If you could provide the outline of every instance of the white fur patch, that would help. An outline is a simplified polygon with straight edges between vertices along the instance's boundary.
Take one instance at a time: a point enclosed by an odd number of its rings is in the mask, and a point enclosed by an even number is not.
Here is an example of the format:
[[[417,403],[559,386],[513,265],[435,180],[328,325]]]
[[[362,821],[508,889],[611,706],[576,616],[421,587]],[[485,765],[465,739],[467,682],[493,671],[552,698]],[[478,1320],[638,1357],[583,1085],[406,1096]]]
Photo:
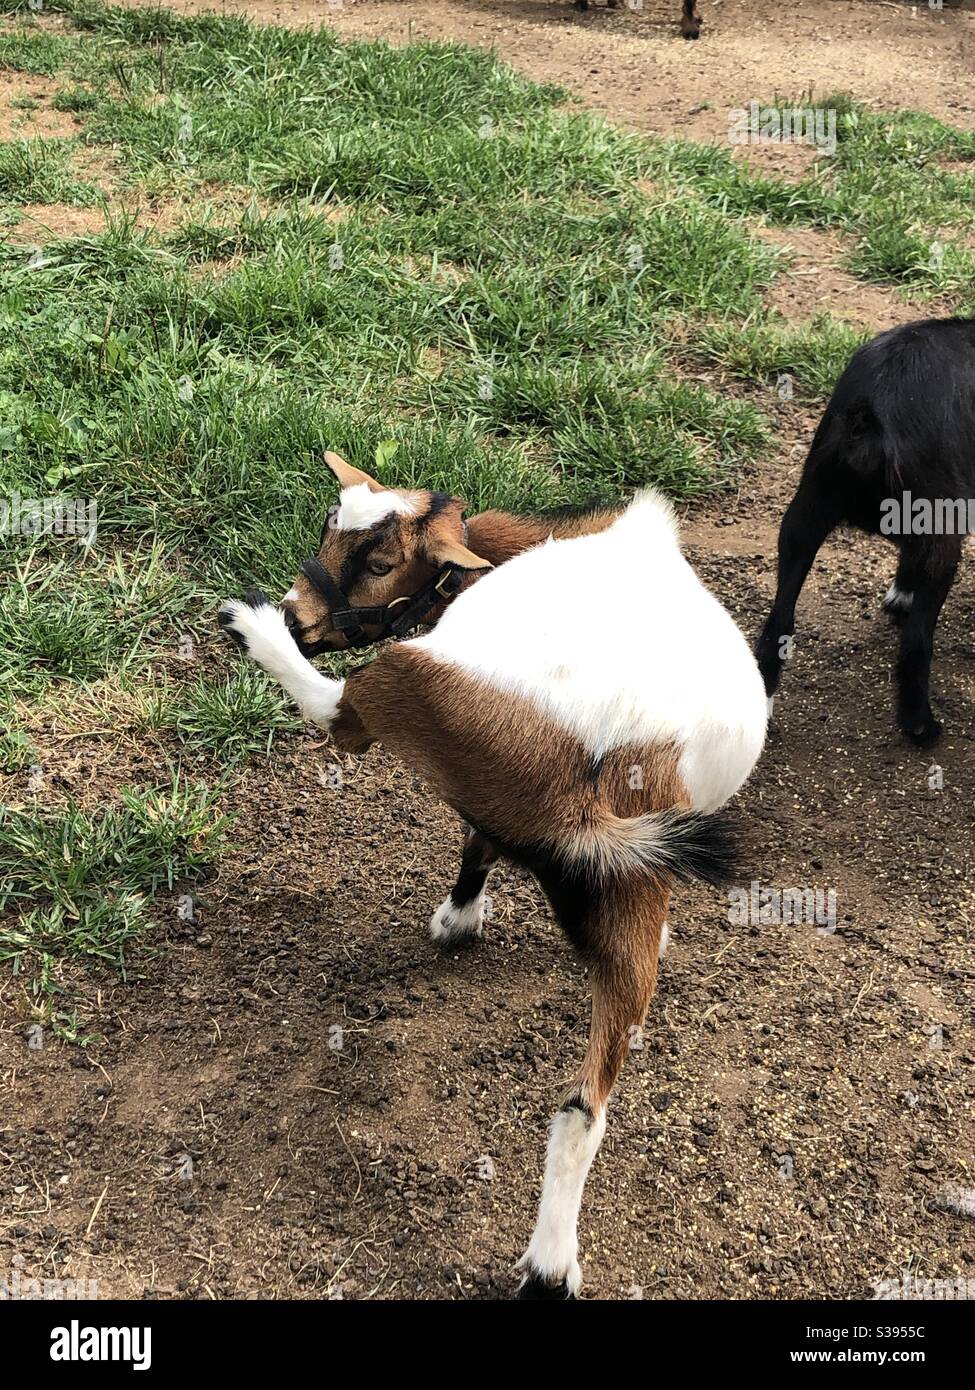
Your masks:
[[[907,592],[901,591],[894,582],[890,587],[883,601],[883,605],[886,610],[904,613],[908,612],[912,606],[914,597],[913,592]]]
[[[558,1112],[553,1119],[547,1148],[542,1194],[537,1221],[530,1243],[517,1265],[540,1275],[550,1283],[565,1280],[569,1294],[577,1295],[583,1279],[577,1257],[577,1224],[584,1186],[589,1169],[602,1140],[606,1125],[606,1108],[590,1120],[580,1109],[572,1108]]]
[[[658,960],[663,961],[666,955],[669,943],[670,933],[668,922],[664,922],[662,927],[658,950]]]
[[[335,717],[345,682],[327,678],[302,656],[294,642],[279,609],[269,604],[262,604],[254,608],[241,601],[231,600],[223,603],[220,613],[230,620],[224,624],[245,639],[248,655],[274,677],[294,700],[307,720],[329,727]]]
[[[753,655],[731,616],[704,586],[680,552],[673,513],[665,499],[650,491],[641,493],[615,523],[602,533],[545,542],[501,565],[455,599],[431,633],[411,643],[493,687],[527,699],[580,741],[596,758],[620,746],[673,742],[681,751],[680,771],[696,808],[710,812],[725,802],[749,775],[762,750],[767,724],[766,694]]]
[[[296,601],[300,596],[298,591],[295,587],[291,587],[283,597],[281,601],[283,603],[291,601]]]
[[[484,918],[484,899],[482,895],[472,901],[457,907],[449,896],[437,909],[430,920],[430,933],[432,941],[436,944],[441,945],[478,938],[482,935]]]
[[[335,523],[337,529],[349,531],[366,530],[392,514],[414,515],[416,511],[414,504],[400,493],[389,490],[374,492],[364,482],[342,490],[340,497],[340,504]]]

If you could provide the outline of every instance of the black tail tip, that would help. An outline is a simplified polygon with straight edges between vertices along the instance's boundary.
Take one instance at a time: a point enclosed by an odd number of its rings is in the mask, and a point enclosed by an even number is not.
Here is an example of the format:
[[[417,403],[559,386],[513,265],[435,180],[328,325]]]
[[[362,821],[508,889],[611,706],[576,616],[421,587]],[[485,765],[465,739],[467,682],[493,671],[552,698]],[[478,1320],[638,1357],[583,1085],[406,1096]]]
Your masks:
[[[711,814],[693,813],[683,816],[675,823],[673,845],[675,871],[680,877],[701,880],[717,887],[726,887],[740,880],[740,836],[736,822],[730,813],[722,810]]]

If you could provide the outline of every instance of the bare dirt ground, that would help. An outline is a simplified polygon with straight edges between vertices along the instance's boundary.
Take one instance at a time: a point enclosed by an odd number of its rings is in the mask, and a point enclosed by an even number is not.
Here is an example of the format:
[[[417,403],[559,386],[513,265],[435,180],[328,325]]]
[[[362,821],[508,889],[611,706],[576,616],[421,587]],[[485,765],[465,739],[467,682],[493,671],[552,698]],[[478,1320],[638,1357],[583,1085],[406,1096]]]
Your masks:
[[[534,1215],[547,1117],[585,1047],[587,986],[532,881],[508,868],[493,880],[493,915],[478,948],[439,956],[425,938],[426,919],[451,884],[460,833],[411,773],[377,753],[345,761],[342,791],[325,790],[319,776],[336,755],[311,731],[290,741],[271,769],[247,772],[235,847],[201,891],[200,920],[167,930],[166,949],[126,986],[106,976],[100,998],[107,1040],[89,1050],[27,1050],[23,1022],[10,1017],[0,1033],[0,1244],[32,1274],[96,1276],[103,1296],[505,1298]],[[681,887],[670,914],[674,937],[644,1035],[614,1096],[607,1139],[588,1182],[580,1234],[589,1297],[868,1297],[874,1281],[902,1274],[975,1279],[975,1224],[944,1207],[951,1190],[975,1188],[975,878],[975,579],[964,569],[939,626],[933,690],[947,733],[933,753],[911,751],[892,732],[892,633],[878,609],[894,560],[882,543],[841,535],[826,546],[801,603],[797,655],[787,674],[760,769],[737,801],[748,840],[747,876],[764,885],[835,889],[838,927],[831,935],[803,926],[731,926],[720,894]],[[526,72],[562,80],[617,119],[704,135],[690,108],[806,86],[843,86],[882,105],[904,100],[970,124],[973,16],[854,3],[701,2],[709,27],[699,45],[682,44],[672,23],[673,0],[646,0],[643,15],[573,12],[559,3],[444,3],[360,4],[333,15],[322,7],[247,7],[264,19],[326,19],[346,34],[429,37],[494,43]],[[732,495],[688,513],[687,553],[752,637],[770,603],[776,523],[796,479],[817,413],[769,395],[777,446]],[[153,776],[151,752],[118,739],[75,739],[57,752],[63,792]],[[805,239],[798,269],[827,276],[837,303],[853,294],[830,259],[836,247]],[[870,288],[854,317],[876,328],[913,315],[900,300]]]

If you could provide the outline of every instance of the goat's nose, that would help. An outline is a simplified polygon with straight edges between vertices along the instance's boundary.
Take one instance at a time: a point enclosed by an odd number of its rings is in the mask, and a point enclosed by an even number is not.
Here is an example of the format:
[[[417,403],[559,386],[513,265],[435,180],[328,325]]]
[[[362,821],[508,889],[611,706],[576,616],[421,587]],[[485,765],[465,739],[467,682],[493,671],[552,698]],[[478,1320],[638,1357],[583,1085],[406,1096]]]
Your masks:
[[[295,612],[290,606],[284,606],[282,609],[283,616],[286,626],[290,632],[295,633],[301,628]]]

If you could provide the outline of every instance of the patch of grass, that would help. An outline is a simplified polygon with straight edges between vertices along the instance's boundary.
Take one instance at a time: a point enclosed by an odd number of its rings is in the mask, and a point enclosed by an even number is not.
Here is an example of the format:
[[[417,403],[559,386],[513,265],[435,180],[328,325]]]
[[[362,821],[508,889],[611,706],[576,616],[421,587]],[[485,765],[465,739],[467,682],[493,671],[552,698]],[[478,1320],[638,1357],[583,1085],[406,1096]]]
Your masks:
[[[85,904],[92,904],[107,892],[155,894],[161,886],[171,889],[178,880],[193,874],[210,862],[220,843],[228,819],[217,810],[217,791],[202,784],[192,785],[175,774],[167,786],[145,790],[128,787],[119,791],[120,802],[90,813],[69,802],[62,810],[28,812],[0,806],[0,912],[24,903],[49,902],[74,917]]]
[[[869,235],[860,239],[847,260],[848,268],[865,280],[898,284],[909,289],[941,294],[971,287],[975,282],[975,253],[965,247],[949,241],[934,240],[905,224],[879,226]]]
[[[700,199],[726,216],[762,216],[777,224],[831,225],[838,217],[838,203],[824,176],[817,171],[799,180],[791,181],[779,176],[763,174],[744,161],[734,159],[731,146],[705,145],[679,140],[662,140],[651,145],[650,173],[665,189],[680,188],[693,198]]]
[[[19,204],[35,202],[87,204],[94,200],[94,189],[72,176],[69,166],[70,142],[64,140],[30,138],[0,142],[0,200]]]
[[[277,734],[299,731],[302,725],[279,692],[256,667],[246,666],[231,676],[221,679],[199,678],[162,712],[159,726],[175,729],[191,754],[201,753],[229,766],[251,754],[269,756]]]
[[[716,472],[730,475],[741,462],[754,456],[768,435],[757,412],[746,403],[723,400],[705,389],[666,378],[659,355],[647,356],[616,368],[598,360],[549,359],[538,363],[494,366],[490,360],[448,373],[427,388],[427,401],[434,411],[466,411],[468,418],[497,437],[523,439],[543,456],[558,475],[558,500],[576,502],[617,499],[626,486],[655,485],[676,496],[693,496],[713,486]]]
[[[71,39],[50,32],[29,21],[23,28],[9,31],[0,35],[0,68],[36,75],[50,76],[66,65],[74,55],[77,46]]]
[[[968,291],[975,274],[975,258],[963,238],[975,228],[975,163],[970,171],[964,164],[975,160],[975,133],[958,130],[922,112],[876,113],[842,93],[816,100],[816,108],[836,115],[836,147],[834,153],[819,152],[810,172],[795,181],[766,175],[733,156],[731,147],[703,147],[676,140],[654,145],[650,171],[667,186],[677,185],[730,215],[761,215],[772,223],[832,227],[856,239],[848,267],[861,277],[909,288],[916,296]],[[944,167],[949,160],[963,163],[961,172]]]
[[[93,110],[97,107],[98,99],[96,92],[81,86],[74,86],[59,91],[55,96],[52,103],[55,110],[68,113],[80,113]]]
[[[555,456],[566,492],[575,501],[594,496],[615,500],[626,487],[652,485],[676,497],[698,497],[713,489],[716,482],[731,481],[741,464],[754,456],[769,437],[763,420],[750,403],[719,398],[705,388],[681,381],[662,381],[650,392],[629,399],[615,415],[578,414],[554,434]]]
[[[12,706],[0,702],[0,773],[9,774],[21,772],[37,761],[37,754],[26,732],[22,729]]]
[[[119,673],[131,669],[164,639],[175,645],[183,625],[179,617],[186,605],[189,591],[186,582],[166,568],[159,545],[147,553],[126,559],[121,556],[62,559],[43,564],[13,563],[10,575],[0,590],[0,680],[9,694],[36,695],[49,682],[63,680],[86,683],[111,671]],[[13,536],[6,542],[11,549],[26,538]],[[75,546],[75,541],[64,539],[60,546]]]
[[[827,397],[855,349],[873,335],[821,314],[807,324],[792,325],[780,320],[768,319],[740,324],[712,323],[701,325],[691,336],[688,344],[692,351],[744,380],[766,382],[773,377],[782,377],[803,396]]]
[[[218,810],[219,789],[190,784],[175,774],[169,786],[159,789],[121,788],[119,802],[90,813],[70,802],[61,809],[30,812],[0,807],[0,960],[10,962],[19,976],[26,977],[37,1009],[47,1017],[64,993],[53,968],[54,961],[88,959],[112,965],[125,975],[128,948],[137,941],[141,944],[152,922],[151,900],[160,891],[199,874],[219,853],[229,819]]]

